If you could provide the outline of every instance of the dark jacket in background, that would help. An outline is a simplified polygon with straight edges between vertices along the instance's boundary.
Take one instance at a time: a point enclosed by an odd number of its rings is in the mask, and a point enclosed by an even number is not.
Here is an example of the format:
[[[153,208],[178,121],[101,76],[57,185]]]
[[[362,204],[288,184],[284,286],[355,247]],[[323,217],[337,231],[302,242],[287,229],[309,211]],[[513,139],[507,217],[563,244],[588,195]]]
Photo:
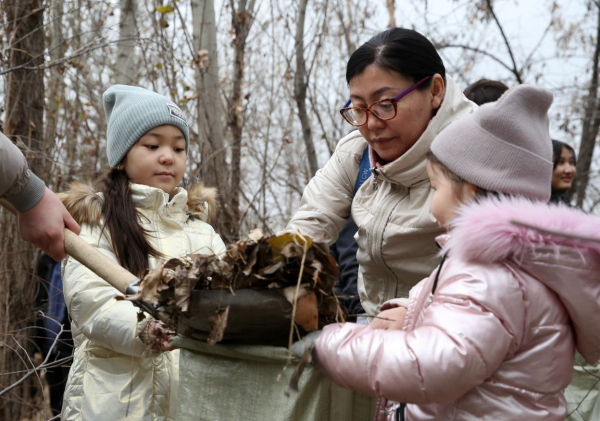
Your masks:
[[[552,191],[551,196],[549,203],[563,203],[570,206],[570,200],[567,192],[562,192]]]
[[[60,263],[55,262],[51,257],[44,253],[39,260],[37,270],[38,275],[44,282],[39,282],[39,289],[36,298],[36,307],[42,310],[46,317],[39,317],[36,321],[36,351],[41,351],[44,359],[50,352],[49,362],[69,357],[73,352],[73,342],[70,330],[71,326],[67,312],[62,289],[62,283]],[[58,415],[61,411],[64,392],[71,361],[46,370],[46,380],[49,386],[50,398],[50,404],[53,415]],[[60,331],[63,324],[63,331],[57,339]]]
[[[359,266],[356,257],[358,246],[354,238],[358,228],[351,217],[343,227],[336,242],[330,248],[331,255],[337,260],[340,270],[340,277],[336,288],[336,292],[340,297],[340,303],[347,308],[350,314],[363,314],[364,312],[358,295],[357,284]],[[351,320],[356,319],[353,316]]]

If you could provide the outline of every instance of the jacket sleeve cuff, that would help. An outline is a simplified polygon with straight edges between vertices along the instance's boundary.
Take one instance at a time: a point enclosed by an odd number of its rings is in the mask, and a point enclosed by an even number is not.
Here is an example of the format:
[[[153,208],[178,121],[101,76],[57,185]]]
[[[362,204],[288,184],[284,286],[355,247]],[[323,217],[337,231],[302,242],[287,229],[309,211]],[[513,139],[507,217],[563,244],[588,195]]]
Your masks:
[[[29,180],[23,189],[17,195],[5,198],[9,202],[16,208],[18,212],[24,212],[32,208],[40,202],[45,192],[45,183],[29,170]]]
[[[155,319],[151,318],[149,318],[144,327],[141,330],[139,334],[139,338],[144,344],[145,345],[149,343],[149,341],[150,337],[148,332],[151,322]]]
[[[36,175],[29,170],[29,179],[26,184],[20,192],[13,196],[5,198],[6,200],[12,204],[16,208],[18,212],[23,212],[27,211],[39,203],[46,191],[46,186],[42,180]]]
[[[401,307],[408,308],[410,304],[410,300],[407,298],[397,298],[387,301],[381,305],[380,310],[381,311],[387,310],[392,308]]]

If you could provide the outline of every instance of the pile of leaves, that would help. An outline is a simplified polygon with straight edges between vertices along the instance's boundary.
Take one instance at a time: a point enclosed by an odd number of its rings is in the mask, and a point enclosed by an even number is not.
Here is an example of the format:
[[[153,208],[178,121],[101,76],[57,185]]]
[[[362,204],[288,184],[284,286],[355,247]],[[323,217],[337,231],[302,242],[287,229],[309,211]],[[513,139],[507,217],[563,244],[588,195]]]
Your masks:
[[[228,246],[224,256],[193,254],[181,259],[172,259],[146,273],[140,282],[138,294],[126,298],[165,323],[172,329],[178,330],[180,316],[190,317],[190,300],[195,290],[226,290],[234,295],[236,290],[246,289],[263,290],[279,290],[294,307],[295,322],[305,332],[316,330],[327,324],[344,320],[345,316],[334,293],[334,286],[339,275],[337,264],[324,247],[313,243],[310,238],[292,233],[275,236],[266,236],[259,230],[253,230],[248,237]],[[230,309],[226,307],[218,310],[211,318],[211,334],[207,342],[215,343],[221,340],[226,332],[227,320]]]

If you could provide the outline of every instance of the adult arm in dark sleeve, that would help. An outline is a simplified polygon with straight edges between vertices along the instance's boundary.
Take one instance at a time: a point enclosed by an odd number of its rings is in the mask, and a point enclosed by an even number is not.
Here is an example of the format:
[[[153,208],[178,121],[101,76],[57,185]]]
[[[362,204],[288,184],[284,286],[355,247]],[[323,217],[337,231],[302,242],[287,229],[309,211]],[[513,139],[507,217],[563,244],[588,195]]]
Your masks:
[[[337,240],[331,248],[332,255],[338,262],[340,273],[340,277],[336,288],[336,292],[340,297],[340,303],[347,308],[350,314],[360,314],[364,313],[358,294],[357,285],[359,265],[356,258],[358,246],[355,240],[354,236],[358,230],[357,226],[351,218],[343,227]]]
[[[80,230],[79,226],[64,207],[56,195],[50,190],[46,188],[44,182],[29,170],[26,160],[22,153],[7,137],[0,133],[0,197],[5,199],[15,207],[18,212],[19,224],[19,232],[22,239],[32,243],[47,253],[56,261],[62,260],[66,255],[64,248],[64,228],[66,227],[78,234]]]

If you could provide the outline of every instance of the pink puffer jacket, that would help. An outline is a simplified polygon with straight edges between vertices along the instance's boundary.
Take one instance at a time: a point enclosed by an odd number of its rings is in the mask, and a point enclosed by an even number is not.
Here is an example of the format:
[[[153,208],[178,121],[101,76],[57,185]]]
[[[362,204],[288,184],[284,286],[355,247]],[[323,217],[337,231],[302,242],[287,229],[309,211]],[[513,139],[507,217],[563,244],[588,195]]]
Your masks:
[[[385,331],[348,323],[326,327],[316,343],[316,363],[331,379],[345,387],[406,404],[405,420],[565,420],[566,405],[563,393],[571,378],[574,353],[576,347],[591,365],[600,358],[600,219],[569,208],[536,204],[520,199],[489,200],[464,207],[450,235],[439,239],[448,257],[442,266],[434,296],[430,298],[437,271],[413,288],[403,331]],[[396,420],[396,404],[390,402],[378,410],[377,420]],[[545,232],[516,226],[510,221],[517,221],[544,228]],[[593,236],[598,242],[579,240],[577,236]],[[567,234],[557,236],[548,230]]]

